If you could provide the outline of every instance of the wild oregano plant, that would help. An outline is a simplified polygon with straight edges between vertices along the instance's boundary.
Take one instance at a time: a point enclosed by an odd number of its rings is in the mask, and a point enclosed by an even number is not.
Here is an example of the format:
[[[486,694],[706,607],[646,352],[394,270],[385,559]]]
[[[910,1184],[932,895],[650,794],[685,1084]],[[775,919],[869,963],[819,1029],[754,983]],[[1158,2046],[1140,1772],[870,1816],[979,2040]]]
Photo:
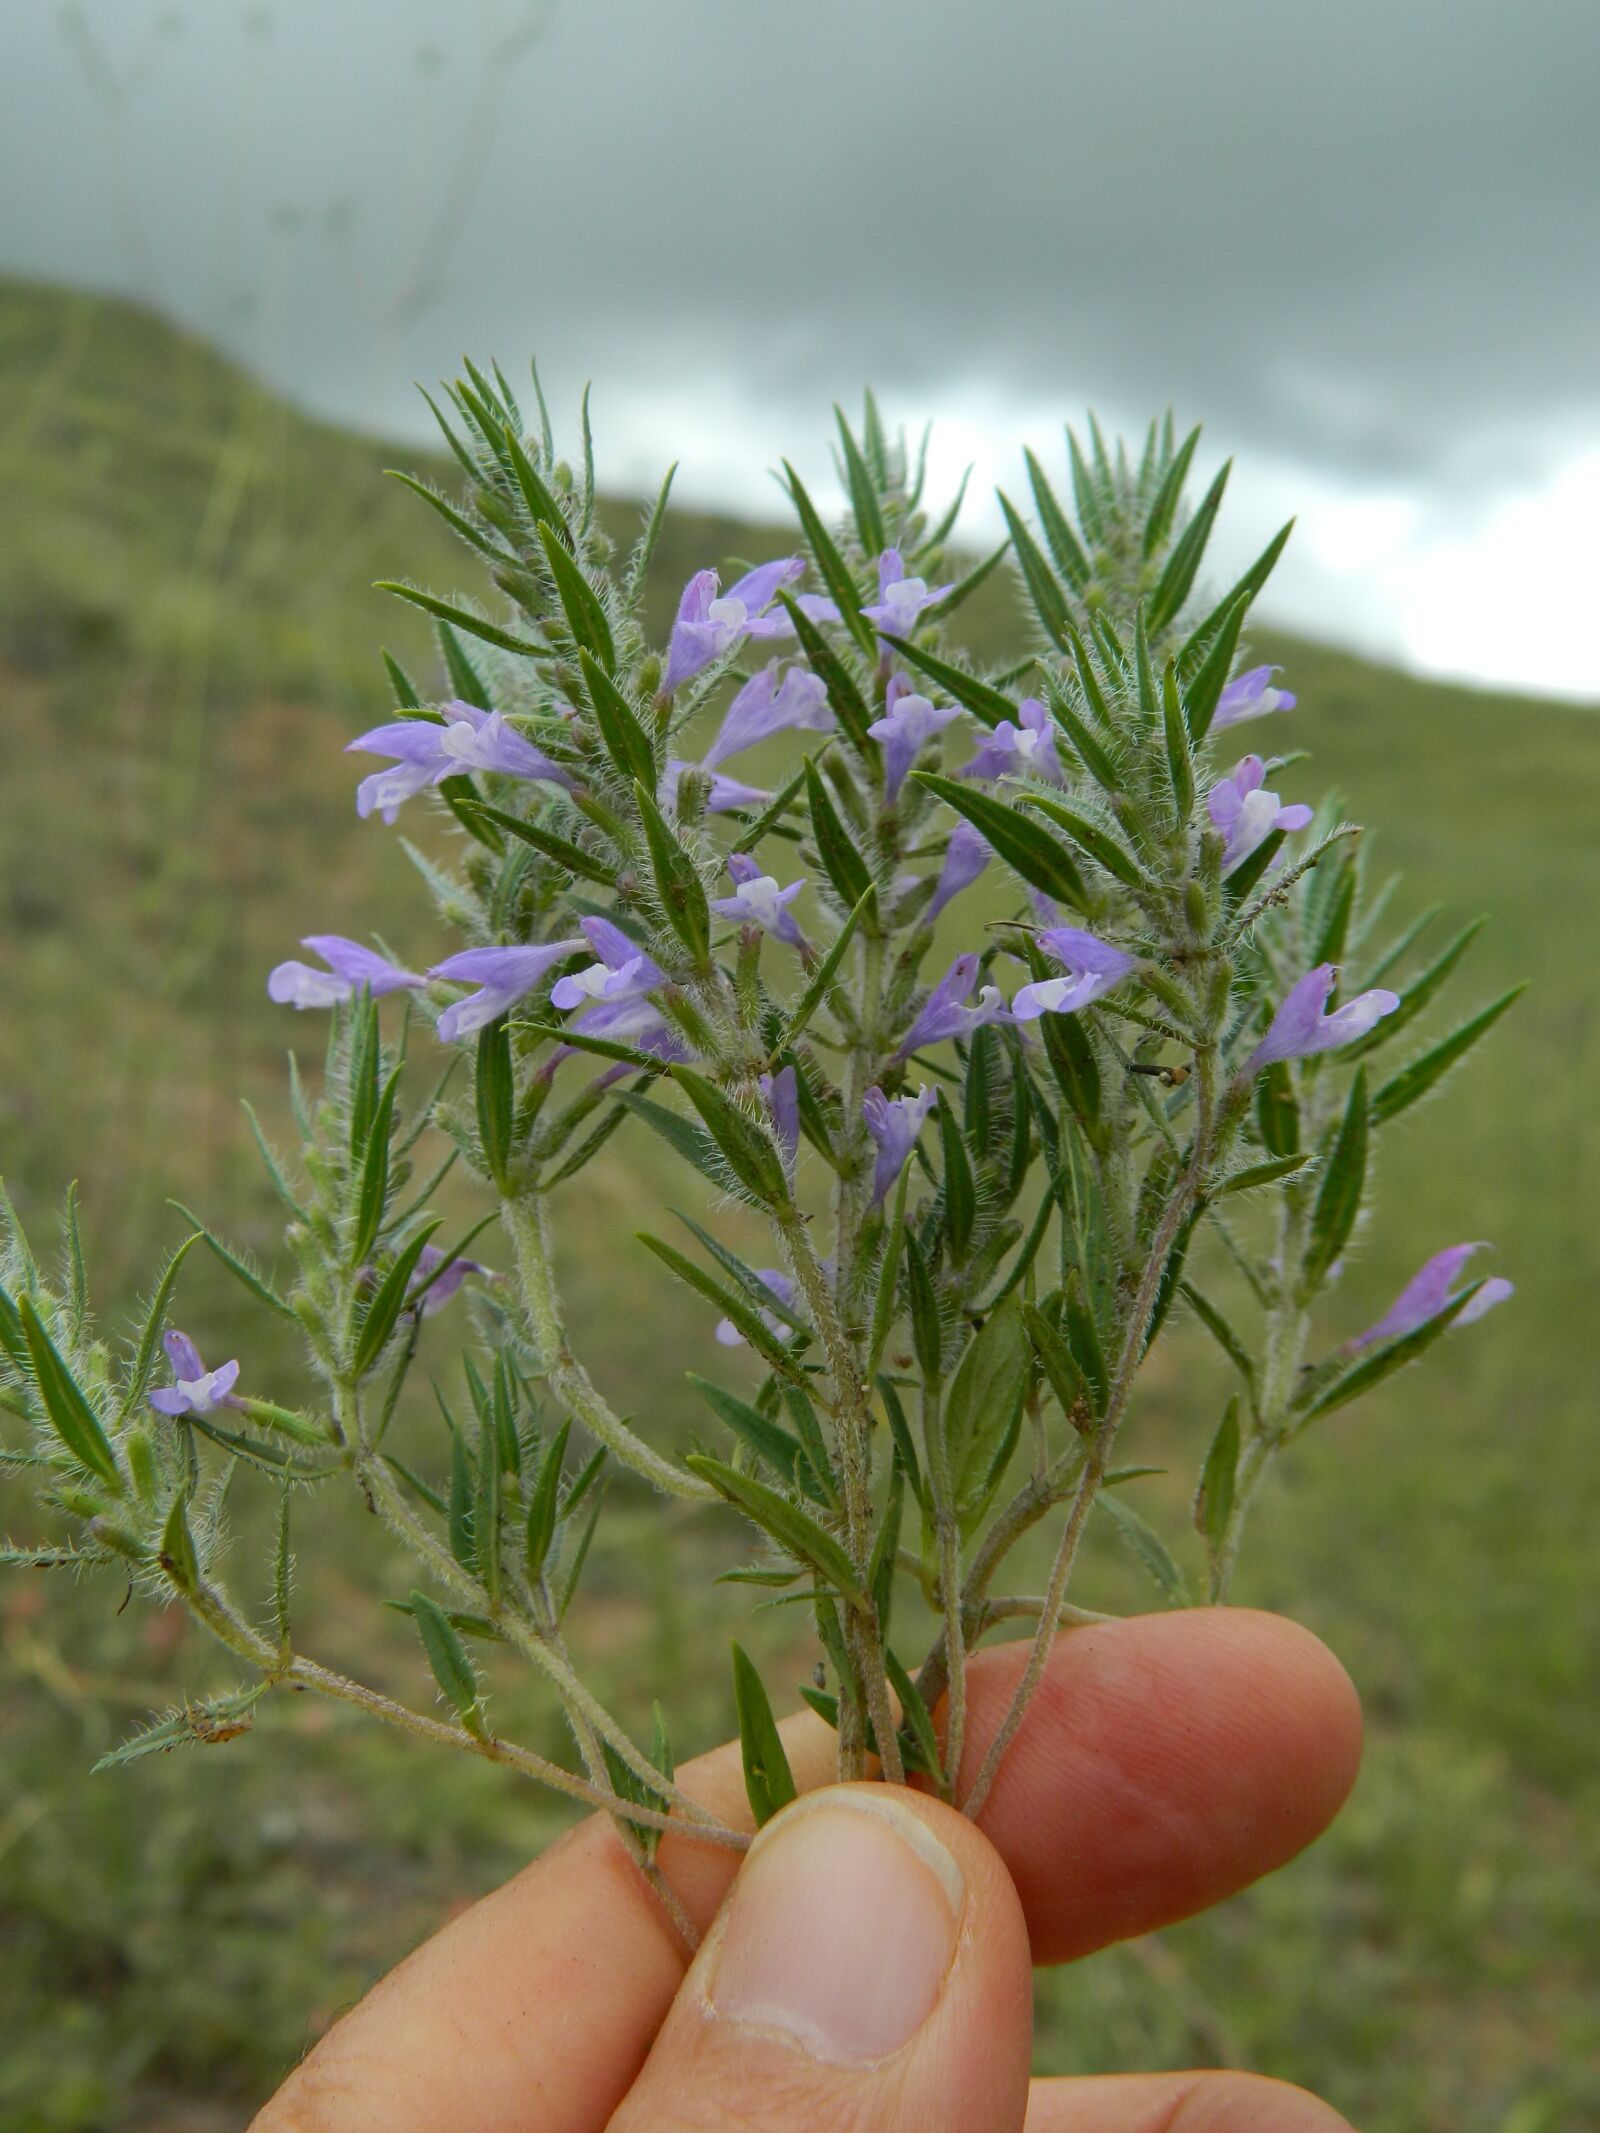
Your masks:
[[[586,410],[581,466],[558,459],[542,396],[531,432],[505,379],[469,368],[440,424],[466,480],[457,502],[402,476],[458,532],[503,596],[495,615],[390,584],[436,620],[448,697],[428,701],[391,659],[395,717],[349,744],[384,764],[359,784],[358,812],[385,819],[430,793],[455,844],[448,866],[407,847],[461,949],[425,972],[336,934],[271,973],[272,998],[331,1020],[320,1092],[290,1073],[297,1157],[264,1155],[288,1214],[282,1260],[269,1276],[200,1221],[165,1266],[131,1347],[96,1336],[71,1197],[62,1273],[44,1271],[8,1209],[0,1295],[0,1404],[28,1433],[0,1464],[36,1489],[63,1536],[10,1563],[117,1570],[145,1600],[186,1606],[246,1669],[239,1691],[167,1714],[110,1759],[231,1735],[275,1686],[320,1692],[606,1809],[687,1934],[654,1852],[666,1823],[734,1848],[748,1841],[679,1790],[664,1721],[642,1747],[584,1684],[566,1635],[610,1464],[668,1496],[740,1512],[756,1547],[730,1578],[810,1612],[822,1660],[809,1700],[836,1729],[840,1777],[918,1778],[975,1815],[1026,1712],[1059,1625],[1090,1613],[1068,1594],[1086,1523],[1098,1511],[1177,1605],[1196,1596],[1168,1545],[1133,1506],[1143,1468],[1115,1463],[1142,1364],[1175,1318],[1196,1318],[1229,1359],[1238,1387],[1200,1452],[1194,1511],[1206,1598],[1226,1599],[1250,1505],[1296,1437],[1510,1292],[1467,1271],[1476,1244],[1440,1250],[1373,1327],[1313,1332],[1370,1201],[1376,1136],[1430,1093],[1508,1007],[1508,993],[1419,1051],[1402,1040],[1460,963],[1476,928],[1423,953],[1420,922],[1390,938],[1352,824],[1274,791],[1301,758],[1233,757],[1233,728],[1295,710],[1269,667],[1238,671],[1245,623],[1289,530],[1215,603],[1195,599],[1228,468],[1191,511],[1183,492],[1198,440],[1153,424],[1138,457],[1069,435],[1071,511],[1028,454],[1037,532],[1005,496],[1006,543],[958,579],[948,573],[961,497],[938,517],[869,395],[860,432],[838,418],[847,518],[830,529],[788,466],[799,547],[722,585],[705,569],[685,587],[664,653],[650,642],[641,602],[672,476],[621,567],[597,519]],[[584,1169],[617,1133],[646,1135],[770,1228],[772,1266],[752,1266],[702,1222],[640,1240],[724,1344],[746,1346],[765,1374],[753,1392],[693,1378],[720,1450],[685,1452],[616,1410],[567,1332],[552,1240],[585,1210]],[[290,1611],[295,1509],[305,1491],[350,1481],[418,1565],[408,1609],[440,1699],[408,1706],[299,1650]],[[302,1338],[319,1397],[293,1409],[260,1395],[237,1359],[213,1369],[170,1319],[185,1260],[201,1244]],[[943,638],[962,601],[1006,560],[1018,573],[1031,639],[1005,671],[979,674]],[[571,1726],[572,1768],[501,1736],[486,1705],[485,1669],[516,1658],[543,1676]],[[1032,1645],[1006,1716],[982,1757],[964,1756],[969,1656],[999,1627],[1023,1623]],[[735,1646],[735,1701],[757,1823],[794,1794],[761,1678]],[[225,1499],[247,1484],[277,1492],[277,1549],[242,1599],[222,1580]],[[402,1407],[415,1374],[438,1375],[444,1309],[465,1289],[474,1321],[456,1405]],[[459,1237],[431,1209],[454,1167],[474,1178],[487,1211]],[[1008,1590],[1007,1558],[1038,1527],[1054,1550],[1042,1592]],[[795,769],[758,788],[726,767],[782,733]],[[1215,1270],[1249,1303],[1248,1331],[1215,1302]],[[497,1223],[506,1271],[466,1256]]]

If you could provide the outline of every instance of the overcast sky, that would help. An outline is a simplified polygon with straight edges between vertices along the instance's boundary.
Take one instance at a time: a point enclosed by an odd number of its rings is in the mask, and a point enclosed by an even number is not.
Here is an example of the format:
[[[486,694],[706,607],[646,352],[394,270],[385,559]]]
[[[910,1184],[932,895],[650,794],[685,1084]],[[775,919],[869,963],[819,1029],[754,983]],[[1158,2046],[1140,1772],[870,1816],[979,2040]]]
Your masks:
[[[1299,627],[1425,668],[1600,698],[1600,128],[1598,0],[699,0],[6,0],[0,6],[0,264],[144,295],[222,341],[309,407],[370,428],[421,437],[412,382],[453,370],[463,349],[518,372],[535,350],[560,406],[592,376],[600,469],[612,486],[643,488],[677,457],[683,495],[769,511],[768,467],[783,453],[826,483],[828,407],[872,378],[895,417],[934,416],[940,480],[976,459],[975,495],[1019,483],[1023,442],[1059,464],[1064,417],[1137,427],[1168,402],[1239,463],[1222,562],[1245,559],[1291,511],[1301,523],[1274,589],[1275,614]]]

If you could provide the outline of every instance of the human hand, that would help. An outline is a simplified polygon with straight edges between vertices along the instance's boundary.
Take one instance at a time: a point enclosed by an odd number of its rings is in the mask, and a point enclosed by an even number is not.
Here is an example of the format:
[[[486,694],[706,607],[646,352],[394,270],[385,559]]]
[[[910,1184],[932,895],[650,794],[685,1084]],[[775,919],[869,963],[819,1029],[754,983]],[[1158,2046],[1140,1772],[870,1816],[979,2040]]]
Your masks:
[[[770,2133],[941,2133],[1338,2133],[1346,2121],[1304,2091],[1242,2073],[1191,2073],[1029,2082],[1032,1963],[1059,1963],[1204,1909],[1293,1857],[1327,1824],[1351,1787],[1360,1751],[1360,1712],[1344,1670],[1310,1634],[1275,1616],[1221,1609],[1149,1617],[1065,1632],[977,1825],[928,1797],[876,1785],[830,1786],[834,1737],[808,1712],[783,1730],[802,1798],[767,1827],[745,1860],[676,1834],[663,1839],[659,1861],[706,1938],[693,1962],[606,1820],[594,1817],[416,1951],[327,2035],[256,2120],[254,2133],[555,2133],[761,2126]],[[968,1783],[1005,1708],[1026,1649],[1011,1645],[977,1655],[969,1674]],[[737,1748],[724,1748],[683,1770],[679,1782],[727,1821],[749,1827]]]

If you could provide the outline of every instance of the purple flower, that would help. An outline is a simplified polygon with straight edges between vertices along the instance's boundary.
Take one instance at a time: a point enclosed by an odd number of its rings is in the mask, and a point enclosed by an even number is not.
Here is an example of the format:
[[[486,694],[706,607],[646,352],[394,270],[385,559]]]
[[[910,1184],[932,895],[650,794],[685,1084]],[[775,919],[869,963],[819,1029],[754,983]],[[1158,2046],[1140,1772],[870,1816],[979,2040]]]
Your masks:
[[[478,1274],[496,1278],[485,1265],[465,1258],[452,1259],[446,1266],[444,1251],[429,1243],[421,1249],[407,1299],[422,1320],[433,1316],[450,1302],[469,1275]]]
[[[1011,1019],[997,987],[984,985],[975,1004],[968,1005],[976,980],[979,956],[969,951],[956,959],[925,1000],[895,1055],[897,1062],[926,1045],[968,1035],[987,1023]]]
[[[1216,731],[1269,713],[1292,710],[1298,701],[1293,693],[1272,686],[1272,677],[1281,670],[1275,666],[1265,665],[1240,674],[1222,690],[1211,724],[1212,730]]]
[[[508,724],[500,713],[483,714],[464,704],[451,704],[450,710],[475,713],[472,717],[458,718],[443,729],[440,746],[452,765],[451,774],[476,770],[553,783],[566,790],[571,782],[566,773]]]
[[[798,1298],[797,1285],[793,1278],[778,1269],[754,1269],[757,1276],[786,1312],[794,1313]],[[724,1346],[745,1345],[744,1338],[730,1318],[721,1318],[715,1328],[715,1339]],[[788,1341],[792,1327],[776,1313],[758,1311],[761,1321],[778,1341]]]
[[[922,745],[958,715],[958,706],[936,706],[926,697],[913,692],[908,677],[898,673],[888,682],[885,715],[869,725],[868,732],[883,744],[886,797],[892,802]]]
[[[705,804],[705,812],[713,814],[763,806],[773,798],[772,792],[750,786],[714,771],[710,776],[710,788]],[[701,767],[679,759],[671,759],[666,764],[658,794],[658,802],[666,813],[676,815],[678,783],[681,773]]]
[[[937,1090],[925,1086],[916,1094],[890,1100],[876,1084],[864,1093],[862,1108],[867,1128],[876,1148],[872,1206],[880,1205],[897,1179],[937,1098]]]
[[[240,1405],[232,1390],[241,1370],[237,1358],[207,1373],[194,1341],[182,1331],[170,1330],[163,1337],[163,1346],[175,1376],[175,1385],[151,1391],[148,1396],[150,1405],[165,1416],[176,1417],[186,1414],[207,1416],[222,1408]]]
[[[861,613],[885,634],[905,638],[912,634],[923,611],[943,599],[953,588],[947,585],[929,589],[922,578],[906,578],[902,557],[897,549],[883,551],[878,560],[879,598],[877,603],[862,607]]]
[[[1029,697],[1019,705],[1018,722],[1003,720],[986,736],[976,756],[960,771],[962,776],[979,780],[990,780],[1029,772],[1058,784],[1064,781],[1057,757],[1054,728],[1043,702]]]
[[[318,953],[329,967],[325,972],[294,959],[280,964],[269,974],[268,990],[271,1000],[301,1009],[329,1007],[351,999],[360,988],[366,987],[374,998],[399,990],[418,988],[427,982],[423,976],[402,969],[385,957],[345,937],[333,935],[306,936],[301,943]]]
[[[712,899],[710,908],[724,918],[766,931],[782,943],[803,949],[805,941],[788,907],[807,887],[804,877],[781,889],[775,878],[761,874],[757,865],[748,855],[735,853],[728,858],[728,870],[739,890],[734,896]]]
[[[559,979],[550,994],[552,1004],[563,1011],[582,1006],[587,1002],[635,999],[666,983],[666,976],[659,966],[610,920],[595,915],[579,919],[583,934],[601,960],[587,968]]]
[[[1399,995],[1379,987],[1359,995],[1327,1015],[1323,1011],[1338,978],[1334,965],[1327,963],[1315,967],[1293,986],[1276,1013],[1265,1038],[1247,1060],[1244,1071],[1250,1074],[1269,1063],[1317,1054],[1357,1040],[1399,1005]]]
[[[776,659],[753,676],[736,695],[700,767],[710,772],[723,762],[779,732],[793,729],[827,731],[835,724],[823,681],[808,669],[792,664],[780,674]]]
[[[438,1021],[438,1036],[446,1043],[481,1030],[533,990],[551,968],[588,945],[581,936],[532,946],[503,946],[472,949],[455,954],[430,970],[430,978],[474,984],[481,989],[446,1009]]]
[[[800,1127],[797,1069],[791,1064],[783,1067],[776,1074],[758,1077],[758,1087],[767,1105],[784,1159],[786,1170],[792,1180],[797,1158]]]
[[[943,865],[934,894],[924,915],[924,922],[931,924],[953,898],[974,882],[984,871],[992,854],[988,843],[972,825],[962,817],[951,832]]]
[[[454,699],[442,707],[448,718],[444,724],[423,718],[394,720],[376,727],[347,744],[346,752],[366,752],[393,758],[393,765],[362,780],[357,791],[357,812],[363,819],[378,811],[391,824],[405,799],[474,767],[567,785],[565,774],[505,724],[500,715]],[[481,748],[481,757],[470,752]]]
[[[1102,997],[1135,971],[1136,959],[1079,928],[1061,927],[1039,934],[1039,942],[1068,973],[1067,977],[1033,982],[1020,988],[1012,1001],[1011,1014],[1019,1021],[1036,1019],[1044,1013],[1075,1013]]]
[[[1281,806],[1277,794],[1262,789],[1265,772],[1261,758],[1253,754],[1245,757],[1208,795],[1207,805],[1212,825],[1224,839],[1223,867],[1232,868],[1251,855],[1273,831],[1297,831],[1310,825],[1313,809],[1303,804]]]
[[[1383,1317],[1345,1345],[1351,1351],[1382,1341],[1392,1341],[1408,1335],[1448,1306],[1456,1277],[1475,1253],[1487,1247],[1481,1242],[1459,1244],[1439,1252],[1418,1271]],[[1500,1276],[1485,1280],[1457,1316],[1456,1324],[1469,1324],[1514,1293],[1514,1284]]]
[[[670,638],[663,692],[669,694],[748,636],[763,638],[788,634],[792,626],[781,608],[774,615],[767,612],[780,589],[796,581],[804,573],[804,559],[796,555],[759,566],[739,579],[725,595],[719,595],[719,573],[708,569],[695,573],[684,590]]]

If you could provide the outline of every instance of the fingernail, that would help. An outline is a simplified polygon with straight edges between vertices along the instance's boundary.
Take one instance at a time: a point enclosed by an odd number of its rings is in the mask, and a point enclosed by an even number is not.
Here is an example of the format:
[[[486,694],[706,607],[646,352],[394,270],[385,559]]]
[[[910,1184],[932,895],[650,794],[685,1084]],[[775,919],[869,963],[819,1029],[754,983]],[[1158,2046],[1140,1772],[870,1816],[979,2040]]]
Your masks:
[[[714,2016],[791,2042],[813,2057],[840,2063],[865,2063],[891,2054],[915,2035],[934,2008],[954,1953],[965,1885],[957,1863],[922,1821],[880,1787],[869,1791],[823,1794],[793,1806],[753,1845],[736,1883],[708,1998]]]

